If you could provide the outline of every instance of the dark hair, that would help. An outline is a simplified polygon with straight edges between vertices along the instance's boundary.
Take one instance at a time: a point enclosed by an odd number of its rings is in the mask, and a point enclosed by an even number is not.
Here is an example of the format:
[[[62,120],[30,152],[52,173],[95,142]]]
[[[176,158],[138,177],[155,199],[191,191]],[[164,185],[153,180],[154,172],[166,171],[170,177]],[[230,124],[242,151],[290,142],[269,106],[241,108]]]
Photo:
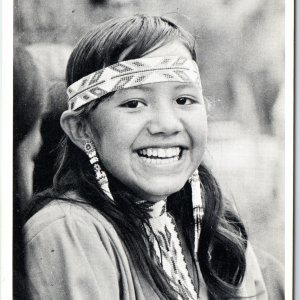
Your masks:
[[[117,63],[122,53],[126,50],[130,49],[121,60],[127,60],[137,58],[154,49],[172,40],[177,39],[181,40],[185,46],[189,49],[192,55],[193,59],[196,59],[196,54],[194,49],[195,41],[192,35],[165,18],[140,15],[141,16],[128,17],[112,19],[101,24],[93,30],[86,34],[79,42],[72,53],[68,62],[66,76],[67,85],[69,86],[76,81],[87,75],[92,73],[104,67]]]
[[[54,179],[53,189],[43,194],[40,198],[55,198],[71,190],[75,191],[91,205],[97,209],[111,221],[127,248],[134,265],[141,274],[160,295],[168,299],[177,299],[176,294],[165,275],[164,271],[156,265],[150,257],[147,250],[147,236],[144,226],[139,226],[148,221],[147,206],[136,206],[133,196],[124,185],[108,174],[111,191],[117,204],[115,205],[107,198],[98,185],[86,155],[67,138],[63,142],[60,160],[61,164]],[[200,239],[200,246],[198,258],[202,274],[207,286],[211,298],[223,298],[235,296],[238,288],[244,277],[246,263],[245,252],[247,245],[247,235],[243,225],[229,202],[225,201],[216,180],[205,165],[201,164],[199,168],[200,178],[202,182],[205,205],[205,210]],[[87,34],[78,44],[69,59],[66,76],[68,85],[93,72],[104,67],[118,62],[120,55],[124,55],[124,50],[128,51],[123,59],[130,59],[137,58],[154,49],[175,39],[181,40],[196,60],[195,41],[190,34],[172,22],[162,17],[142,16],[113,19],[102,24]],[[193,220],[190,185],[186,184],[182,189],[168,198],[167,207],[177,220],[183,222],[184,235],[188,246],[191,250],[193,246]]]

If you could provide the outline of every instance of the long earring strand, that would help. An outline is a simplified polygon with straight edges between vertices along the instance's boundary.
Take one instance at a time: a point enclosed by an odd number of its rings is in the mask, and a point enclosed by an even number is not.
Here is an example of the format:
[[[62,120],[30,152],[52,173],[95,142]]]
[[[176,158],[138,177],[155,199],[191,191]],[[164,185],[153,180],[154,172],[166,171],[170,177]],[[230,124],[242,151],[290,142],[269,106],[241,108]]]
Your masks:
[[[201,224],[204,213],[204,209],[203,206],[201,189],[200,184],[200,180],[198,170],[197,168],[189,179],[190,185],[191,183],[192,197],[193,214],[194,222],[194,256],[196,260],[198,255],[199,241],[201,228]]]
[[[88,155],[89,159],[90,162],[93,167],[96,177],[97,180],[101,188],[110,199],[113,200],[113,198],[108,185],[108,181],[107,177],[105,173],[101,168],[99,164],[99,159],[97,155],[96,149],[93,142],[92,141],[88,141],[84,143],[84,150],[87,155]]]

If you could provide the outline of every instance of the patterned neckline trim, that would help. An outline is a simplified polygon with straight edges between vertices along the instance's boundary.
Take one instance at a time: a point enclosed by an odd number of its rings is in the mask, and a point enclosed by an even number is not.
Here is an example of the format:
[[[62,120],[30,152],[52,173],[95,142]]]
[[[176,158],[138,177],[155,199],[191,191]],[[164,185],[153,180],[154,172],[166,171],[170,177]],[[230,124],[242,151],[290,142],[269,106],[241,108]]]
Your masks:
[[[163,200],[156,203],[151,207],[149,224],[152,228],[147,230],[150,242],[153,246],[154,252],[154,258],[161,267],[162,267],[169,278],[171,283],[182,297],[178,296],[178,299],[198,299],[197,293],[188,270],[185,258],[183,252],[182,246],[176,226],[175,220],[173,218],[166,210],[166,201]]]

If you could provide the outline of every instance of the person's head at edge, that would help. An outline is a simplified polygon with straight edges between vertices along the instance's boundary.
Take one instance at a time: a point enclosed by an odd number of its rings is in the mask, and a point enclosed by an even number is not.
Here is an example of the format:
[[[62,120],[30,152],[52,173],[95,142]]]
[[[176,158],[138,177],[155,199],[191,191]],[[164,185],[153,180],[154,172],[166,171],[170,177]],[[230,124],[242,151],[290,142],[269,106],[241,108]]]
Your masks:
[[[33,177],[33,192],[36,193],[44,190],[52,185],[53,178],[55,171],[58,150],[60,141],[64,133],[60,125],[60,118],[63,111],[67,109],[67,103],[66,86],[65,82],[60,82],[60,81],[52,84],[47,91],[46,102],[46,106],[42,118],[40,131],[43,142],[40,151],[35,160],[35,165]]]
[[[175,92],[179,84],[172,82],[147,85],[148,89],[133,89],[138,95],[133,99],[132,89],[118,91],[92,102],[77,113],[64,112],[61,120],[62,126],[68,136],[64,142],[60,159],[61,163],[54,179],[53,198],[73,190],[85,199],[109,219],[124,242],[134,264],[149,283],[168,299],[176,299],[176,294],[161,269],[156,266],[147,253],[146,234],[139,223],[147,220],[146,210],[135,204],[137,199],[154,202],[168,196],[168,208],[176,219],[180,219],[183,225],[185,238],[190,249],[192,249],[192,215],[191,192],[187,179],[198,166],[204,194],[205,208],[198,257],[203,277],[210,293],[218,297],[227,297],[235,295],[245,273],[245,251],[247,243],[247,237],[244,227],[232,208],[223,198],[217,182],[201,160],[206,146],[206,113],[201,90],[193,89],[191,99]],[[194,38],[188,33],[169,20],[159,17],[137,16],[119,19],[113,19],[104,23],[84,36],[77,45],[69,60],[66,74],[68,86],[93,72],[121,61],[143,57],[160,56],[182,56],[195,60]],[[166,141],[170,141],[170,148],[180,148],[182,161],[178,162],[179,172],[174,169],[158,171],[155,167],[144,167],[139,161],[138,149],[160,147],[165,148]],[[86,139],[93,139],[103,167],[107,173],[111,190],[117,205],[113,205],[99,187],[88,159],[83,150],[83,144]]]
[[[13,91],[14,101],[13,106],[14,128],[13,136],[14,148],[14,179],[15,183],[14,190],[15,195],[21,199],[20,205],[23,207],[27,201],[29,201],[32,195],[34,159],[39,151],[42,141],[40,131],[41,117],[45,106],[44,99],[44,82],[31,56],[21,45],[17,44],[14,49],[13,80]]]

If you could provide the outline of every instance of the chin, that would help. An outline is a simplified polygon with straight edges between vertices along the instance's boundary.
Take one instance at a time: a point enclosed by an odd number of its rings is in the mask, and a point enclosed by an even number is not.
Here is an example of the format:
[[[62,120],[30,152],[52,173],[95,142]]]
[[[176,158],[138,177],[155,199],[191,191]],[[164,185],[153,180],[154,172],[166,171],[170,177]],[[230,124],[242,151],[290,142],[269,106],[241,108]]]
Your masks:
[[[186,182],[179,184],[172,184],[171,186],[169,181],[167,185],[162,183],[154,185],[153,186],[149,185],[144,189],[140,193],[141,197],[146,200],[153,202],[157,202],[158,201],[166,198],[172,194],[176,193],[177,192],[182,189],[185,183]]]

